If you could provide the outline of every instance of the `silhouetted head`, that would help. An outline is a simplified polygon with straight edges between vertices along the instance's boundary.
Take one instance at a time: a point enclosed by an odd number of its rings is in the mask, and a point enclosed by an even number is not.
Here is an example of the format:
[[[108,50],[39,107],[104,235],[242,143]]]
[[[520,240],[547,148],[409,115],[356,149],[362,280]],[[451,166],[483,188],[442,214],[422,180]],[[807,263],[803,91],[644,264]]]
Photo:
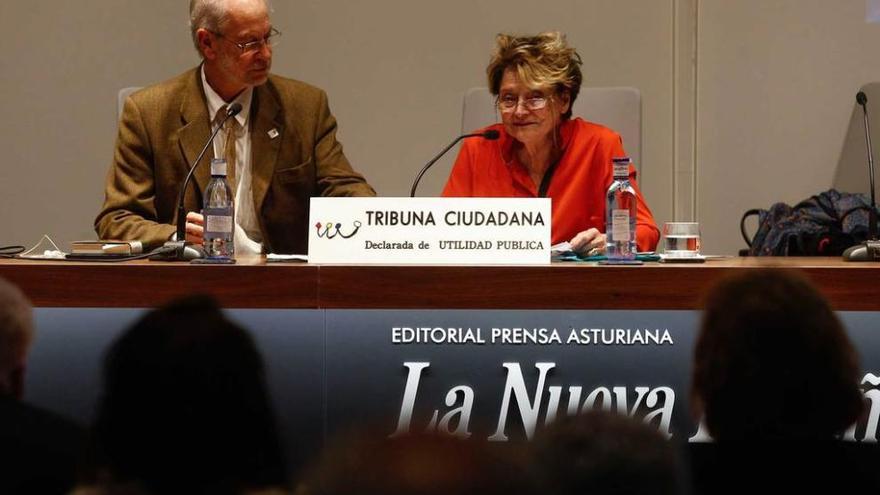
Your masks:
[[[385,434],[373,434],[362,431],[337,437],[324,451],[321,457],[309,471],[296,492],[297,495],[500,495],[529,495],[533,493],[526,473],[503,446],[491,445],[475,439],[465,440],[433,434],[416,434],[390,439]]]
[[[24,384],[27,356],[33,337],[33,313],[31,303],[19,288],[3,279],[0,279],[0,394],[9,394],[21,400],[24,393]]]
[[[716,440],[730,440],[784,438],[807,438],[830,439],[855,422],[864,408],[864,400],[859,388],[859,368],[857,356],[840,322],[823,296],[802,276],[793,272],[776,270],[749,270],[720,282],[708,295],[695,351],[692,390],[692,398],[696,414],[704,413],[708,431]]]
[[[678,493],[681,487],[679,459],[672,444],[653,427],[630,417],[600,410],[594,410],[578,415],[561,417],[536,436],[530,463],[542,492],[555,495],[589,494],[594,495],[632,495],[643,494],[662,495]]]
[[[198,297],[182,300],[147,314],[113,344],[105,359],[103,392],[98,409],[94,433],[99,467],[108,470],[115,480],[135,480],[158,492],[194,487],[232,492],[248,487],[277,484],[283,481],[283,463],[266,386],[262,361],[253,341],[243,329],[226,318],[212,300]]]

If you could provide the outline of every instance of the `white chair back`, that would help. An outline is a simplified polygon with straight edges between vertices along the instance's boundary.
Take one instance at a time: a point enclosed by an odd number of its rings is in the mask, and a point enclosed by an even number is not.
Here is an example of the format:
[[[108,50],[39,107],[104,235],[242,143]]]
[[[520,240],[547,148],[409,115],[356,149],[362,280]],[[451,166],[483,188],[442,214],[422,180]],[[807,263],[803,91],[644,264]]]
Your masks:
[[[119,90],[117,97],[117,122],[121,117],[124,106],[125,101],[129,95],[142,88],[143,87],[127,87]]]

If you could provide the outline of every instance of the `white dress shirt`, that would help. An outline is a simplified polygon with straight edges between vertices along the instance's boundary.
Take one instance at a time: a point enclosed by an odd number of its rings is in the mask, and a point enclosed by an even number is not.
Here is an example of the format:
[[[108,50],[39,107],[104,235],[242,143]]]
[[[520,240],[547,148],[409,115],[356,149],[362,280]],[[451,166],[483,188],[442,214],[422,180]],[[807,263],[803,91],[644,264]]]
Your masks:
[[[202,66],[201,76],[207,103],[208,116],[214,118],[222,107],[237,102],[241,104],[242,109],[235,117],[242,130],[237,136],[235,147],[236,163],[227,165],[235,167],[236,189],[234,193],[235,219],[234,249],[236,254],[260,254],[262,250],[262,235],[260,230],[252,192],[252,169],[251,138],[249,130],[249,118],[254,89],[250,86],[232,101],[226,102],[218,95],[208,83]],[[223,156],[226,137],[222,129],[213,142],[215,157]],[[220,122],[215,118],[211,123],[212,132],[216,129]]]

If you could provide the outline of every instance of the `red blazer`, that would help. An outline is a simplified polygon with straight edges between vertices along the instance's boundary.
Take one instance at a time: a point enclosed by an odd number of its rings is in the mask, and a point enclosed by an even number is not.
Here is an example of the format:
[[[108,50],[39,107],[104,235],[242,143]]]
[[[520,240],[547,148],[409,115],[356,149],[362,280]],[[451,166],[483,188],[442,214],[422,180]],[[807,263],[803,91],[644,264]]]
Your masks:
[[[593,227],[605,233],[605,196],[613,179],[612,158],[626,156],[620,136],[608,128],[577,118],[563,122],[561,129],[563,152],[550,182],[547,194],[552,204],[552,244],[570,240],[578,233]],[[496,141],[473,139],[464,142],[442,194],[448,197],[538,197],[538,188],[531,179],[527,170],[515,157],[512,149],[516,141],[506,133],[502,124],[496,124],[485,129],[494,129],[500,132],[500,138]],[[637,185],[635,168],[630,166],[630,181],[638,197],[636,238],[639,251],[654,251],[660,235],[650,210]]]

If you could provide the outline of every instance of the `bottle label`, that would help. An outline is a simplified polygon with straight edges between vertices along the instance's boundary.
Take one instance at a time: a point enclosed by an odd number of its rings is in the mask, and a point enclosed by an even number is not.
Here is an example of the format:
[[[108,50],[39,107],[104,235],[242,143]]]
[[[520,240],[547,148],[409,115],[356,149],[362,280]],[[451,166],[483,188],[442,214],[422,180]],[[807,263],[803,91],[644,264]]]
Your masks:
[[[629,162],[622,162],[624,163],[615,162],[613,165],[613,177],[616,179],[625,179],[629,177]]]
[[[205,236],[215,235],[230,234],[233,232],[233,218],[229,213],[228,209],[221,208],[214,211],[211,209],[206,208],[203,212],[205,219]]]
[[[625,209],[614,209],[611,213],[612,220],[611,237],[611,241],[616,242],[629,242],[631,238],[630,225],[629,210]]]

